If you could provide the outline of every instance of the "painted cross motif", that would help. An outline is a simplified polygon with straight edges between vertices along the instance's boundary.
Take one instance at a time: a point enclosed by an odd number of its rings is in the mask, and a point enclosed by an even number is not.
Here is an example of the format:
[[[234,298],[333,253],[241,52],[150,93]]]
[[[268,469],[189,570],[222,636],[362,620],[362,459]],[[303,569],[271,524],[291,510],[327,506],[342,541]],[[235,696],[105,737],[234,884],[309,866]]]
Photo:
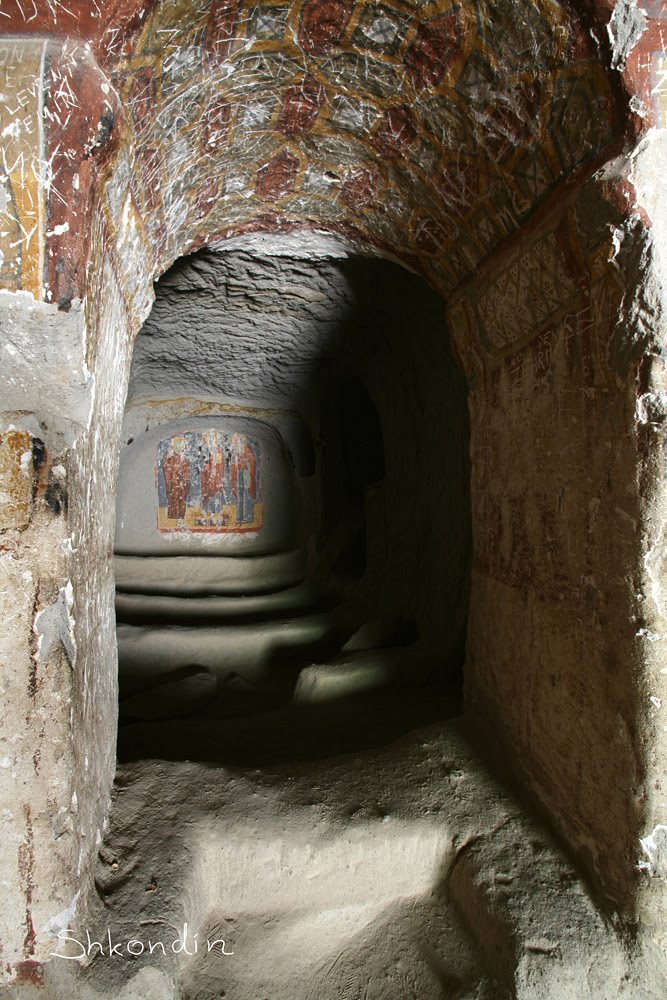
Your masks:
[[[160,532],[246,533],[259,531],[263,522],[263,497],[261,469],[261,451],[259,443],[240,433],[227,434],[212,429],[203,431],[186,431],[159,442],[155,467],[157,498],[157,525]]]
[[[395,38],[398,32],[398,26],[386,17],[379,17],[374,20],[366,31],[367,36],[373,41],[379,44],[384,44],[391,43]]]

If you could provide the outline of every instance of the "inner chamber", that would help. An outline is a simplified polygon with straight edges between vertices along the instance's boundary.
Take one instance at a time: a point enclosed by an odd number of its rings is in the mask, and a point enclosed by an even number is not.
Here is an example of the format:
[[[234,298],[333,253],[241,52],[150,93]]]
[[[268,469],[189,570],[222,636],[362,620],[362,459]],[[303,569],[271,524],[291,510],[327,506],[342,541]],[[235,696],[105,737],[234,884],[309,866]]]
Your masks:
[[[224,755],[224,734],[249,717],[292,713],[291,739],[300,741],[298,719],[333,705],[338,728],[317,728],[317,740],[343,746],[360,734],[342,723],[341,705],[363,704],[390,725],[389,699],[399,697],[392,728],[410,726],[410,708],[437,718],[458,711],[467,619],[471,551],[466,385],[450,349],[443,302],[420,278],[388,260],[354,254],[322,236],[304,251],[297,237],[272,243],[265,235],[259,247],[250,242],[220,245],[181,259],[157,283],[155,305],[136,342],[124,421],[115,549],[121,756],[211,757],[211,746],[197,745],[205,731]],[[170,720],[227,720],[225,725],[193,729],[186,746],[175,747]]]

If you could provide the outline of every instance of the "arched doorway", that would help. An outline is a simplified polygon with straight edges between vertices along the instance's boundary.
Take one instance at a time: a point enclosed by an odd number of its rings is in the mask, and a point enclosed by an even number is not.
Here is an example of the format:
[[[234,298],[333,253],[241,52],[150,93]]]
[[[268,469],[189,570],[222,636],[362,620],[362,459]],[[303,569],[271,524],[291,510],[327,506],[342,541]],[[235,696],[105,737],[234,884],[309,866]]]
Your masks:
[[[462,674],[469,588],[470,542],[466,389],[444,334],[444,303],[416,276],[379,257],[354,255],[342,242],[320,236],[320,256],[302,249],[299,235],[265,240],[260,251],[242,239],[180,260],[157,285],[155,306],[136,342],[124,422],[115,551],[122,718],[132,723],[205,711],[207,719],[272,707],[294,697],[302,703],[391,688],[442,684]],[[262,511],[252,524],[238,521],[231,439],[240,427],[253,441],[254,499],[262,498]],[[167,496],[175,460],[187,470],[180,512]],[[220,482],[216,497],[207,495],[212,451],[219,452]],[[169,754],[197,755],[191,747],[177,748],[171,724]],[[452,691],[446,689],[444,713],[451,711]],[[136,741],[137,728],[120,731]]]

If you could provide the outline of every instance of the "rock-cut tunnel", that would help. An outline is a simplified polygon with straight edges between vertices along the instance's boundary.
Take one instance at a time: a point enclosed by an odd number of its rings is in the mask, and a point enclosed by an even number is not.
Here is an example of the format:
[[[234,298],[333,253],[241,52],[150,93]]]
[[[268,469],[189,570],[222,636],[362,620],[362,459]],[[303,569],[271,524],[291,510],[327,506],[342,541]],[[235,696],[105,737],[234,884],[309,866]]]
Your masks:
[[[462,676],[470,573],[469,441],[465,378],[451,355],[442,300],[417,276],[387,260],[348,252],[340,241],[320,236],[305,247],[301,238],[264,239],[258,252],[250,238],[182,258],[158,283],[155,305],[136,342],[123,428],[115,550],[116,601],[122,724],[187,716],[226,717],[255,712],[291,702],[323,701],[376,690],[441,686]]]
[[[0,58],[0,305],[7,342],[3,347],[0,457],[7,648],[3,782],[3,978],[55,976],[54,995],[75,993],[49,958],[61,922],[105,919],[131,936],[133,920],[182,922],[236,942],[241,960],[212,969],[206,961],[93,965],[78,978],[84,995],[131,996],[135,968],[159,997],[327,999],[645,997],[665,950],[664,499],[664,198],[664,3],[628,0],[438,0],[420,4],[398,0],[129,0],[16,3],[3,4],[2,29],[15,34]],[[545,818],[564,853],[490,773],[501,765]],[[484,760],[471,748],[473,730],[495,749]]]

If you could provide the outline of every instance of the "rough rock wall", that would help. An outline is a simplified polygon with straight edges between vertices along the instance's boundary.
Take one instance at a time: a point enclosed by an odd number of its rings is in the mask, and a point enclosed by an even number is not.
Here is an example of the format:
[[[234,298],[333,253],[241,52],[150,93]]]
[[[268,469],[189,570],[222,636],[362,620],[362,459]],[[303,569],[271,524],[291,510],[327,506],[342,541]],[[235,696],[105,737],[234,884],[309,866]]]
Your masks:
[[[660,349],[659,285],[650,235],[637,218],[625,223],[615,204],[612,185],[596,177],[562,210],[532,229],[459,292],[449,306],[450,323],[461,345],[476,339],[477,353],[465,355],[471,380],[472,493],[474,532],[473,584],[466,681],[469,709],[511,749],[513,758],[595,880],[616,905],[632,915],[639,893],[647,891],[647,857],[640,840],[665,817],[657,721],[666,682],[655,667],[655,644],[662,641],[647,587],[645,555],[651,549],[652,509],[661,486],[655,463],[660,446],[652,429],[663,398],[654,394],[654,360]]]
[[[664,777],[667,773],[667,723],[665,719],[666,689],[667,620],[665,544],[667,511],[665,491],[665,431],[667,392],[667,370],[665,366],[665,346],[667,335],[664,300],[667,287],[667,221],[663,193],[665,172],[667,168],[667,143],[664,129],[656,129],[641,143],[632,159],[630,179],[650,222],[650,252],[638,292],[629,300],[627,313],[631,329],[639,339],[650,338],[644,377],[634,415],[643,460],[640,466],[640,488],[642,496],[642,555],[640,636],[642,641],[643,672],[639,690],[637,727],[640,733],[644,754],[646,777],[646,807],[641,844],[643,855],[640,862],[643,921],[650,930],[658,954],[664,955],[667,948],[667,800]]]
[[[130,337],[149,309],[150,293],[125,179],[110,171],[109,196],[101,205],[94,198],[111,149],[114,96],[84,45],[22,39],[2,48],[4,221],[19,207],[19,221],[3,235],[0,283],[4,359],[0,377],[3,516],[0,555],[7,586],[3,586],[2,803],[3,845],[2,977],[36,978],[58,931],[76,919],[92,889],[91,869],[102,834],[114,768],[117,706],[112,572],[113,492],[118,437],[129,364]],[[88,282],[85,302],[71,294]]]
[[[1,307],[5,349],[20,356],[23,363],[3,373],[3,451],[9,454],[3,469],[3,488],[12,497],[5,508],[14,509],[13,523],[3,523],[2,560],[7,585],[3,587],[3,761],[2,804],[5,905],[3,909],[3,972],[27,971],[30,961],[45,958],[45,942],[73,917],[82,883],[79,874],[89,869],[104,816],[105,800],[98,794],[112,776],[115,718],[115,704],[100,697],[83,722],[78,716],[78,698],[89,686],[84,675],[105,670],[105,659],[113,682],[113,621],[102,587],[98,593],[81,586],[81,576],[90,574],[95,584],[101,555],[92,541],[90,527],[76,515],[78,504],[101,500],[98,471],[83,479],[87,488],[71,488],[81,467],[81,450],[87,450],[94,412],[95,372],[86,366],[86,323],[80,303],[65,314],[26,295],[3,295]],[[48,373],[40,385],[31,382],[42,369]],[[42,408],[36,405],[40,393],[48,394]],[[98,661],[95,645],[107,653]]]
[[[0,546],[0,594],[2,685],[0,700],[0,835],[3,845],[1,865],[4,905],[0,917],[4,974],[28,971],[44,924],[69,906],[74,893],[72,873],[76,870],[79,848],[75,815],[74,750],[69,721],[73,671],[77,657],[72,610],[73,593],[68,564],[68,531],[62,502],[66,472],[62,447],[45,445],[46,432],[36,421],[5,413],[0,441],[0,488],[3,502],[2,539]],[[22,329],[29,328],[36,340],[40,333],[53,334],[53,314],[24,297],[17,302],[2,294],[0,305],[6,347],[26,350]],[[81,318],[72,316],[69,332],[77,341]]]

